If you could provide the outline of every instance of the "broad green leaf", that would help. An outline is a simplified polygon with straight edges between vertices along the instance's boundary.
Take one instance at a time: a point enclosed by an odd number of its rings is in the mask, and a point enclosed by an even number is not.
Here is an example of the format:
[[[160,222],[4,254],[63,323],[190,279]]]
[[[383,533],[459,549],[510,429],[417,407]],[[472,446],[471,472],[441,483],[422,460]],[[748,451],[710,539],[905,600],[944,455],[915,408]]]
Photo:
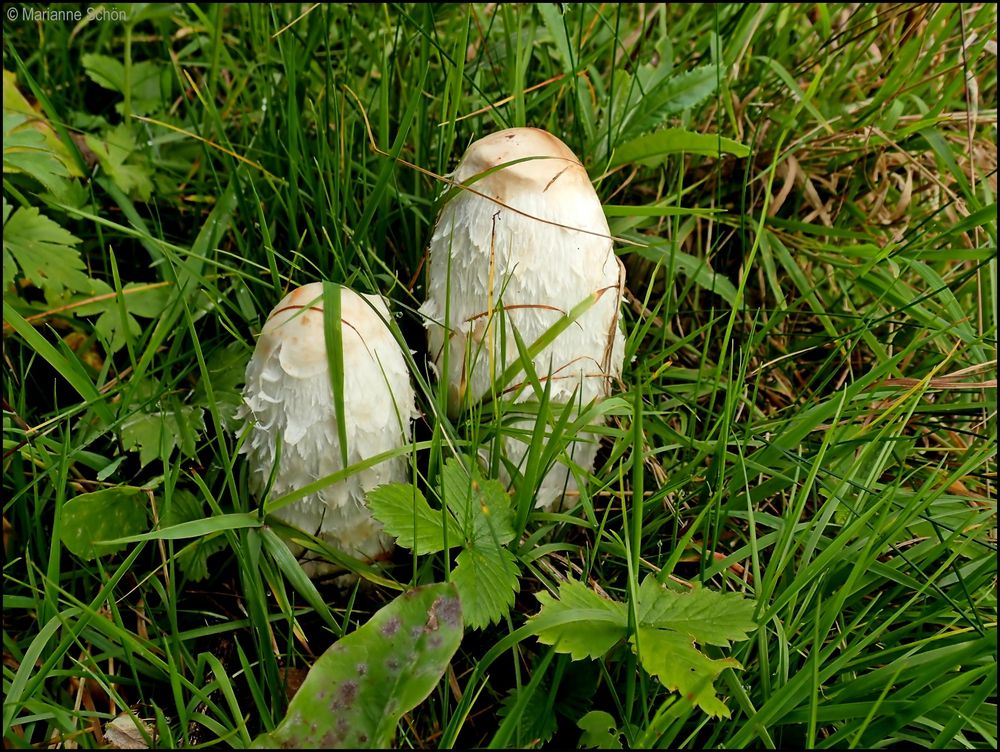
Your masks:
[[[19,268],[25,277],[45,292],[46,300],[51,303],[61,298],[67,291],[78,292],[92,292],[94,283],[84,272],[84,263],[75,247],[81,240],[44,215],[36,207],[24,207],[13,210],[4,198],[3,203],[4,222],[3,233],[3,276],[5,288],[13,280],[15,268]]]
[[[689,592],[679,593],[668,589],[657,581],[654,575],[650,574],[644,580],[639,591],[638,618],[641,625],[673,630],[685,635],[698,643],[729,647],[731,641],[747,640],[748,636],[757,626],[753,619],[755,604],[736,593],[723,593],[698,587]]]
[[[161,284],[127,283],[122,290],[127,328],[122,324],[121,309],[113,288],[102,280],[93,280],[93,294],[87,297],[99,297],[100,299],[74,307],[73,312],[80,316],[100,314],[94,325],[95,330],[109,351],[115,352],[125,345],[127,339],[132,340],[141,334],[142,328],[134,316],[155,318],[161,315],[169,299],[169,290]]]
[[[444,549],[442,511],[431,509],[421,491],[412,485],[397,483],[380,486],[367,493],[367,504],[374,517],[383,524],[385,531],[396,537],[398,545],[413,550],[419,555],[433,553]],[[464,542],[461,530],[451,514],[445,511],[448,528],[448,548],[460,545]]]
[[[710,715],[717,717],[729,717],[729,710],[716,695],[714,681],[725,668],[742,668],[733,658],[712,659],[697,650],[689,638],[677,632],[640,625],[638,629],[639,646],[638,653],[641,664],[648,673],[658,678],[663,685],[673,691],[677,691]],[[635,650],[635,637],[630,640]]]
[[[122,93],[124,89],[125,72],[123,64],[117,59],[102,55],[92,54],[83,54],[80,59],[87,76],[101,87],[117,92]]]
[[[227,548],[226,537],[219,535],[199,538],[181,549],[176,555],[177,564],[186,577],[195,582],[203,580],[209,576],[208,559],[211,555]],[[204,502],[188,490],[176,488],[171,497],[171,503],[165,510],[160,519],[161,529],[192,521],[204,519],[212,515],[210,511],[206,511]]]
[[[391,747],[399,719],[424,700],[438,684],[462,639],[462,607],[454,585],[443,583],[417,588],[401,595],[373,615],[365,625],[333,644],[315,663],[289,705],[287,714],[275,730],[257,737],[251,746],[258,748],[385,748]]]
[[[120,486],[95,492],[82,494],[67,501],[62,508],[61,539],[66,548],[83,559],[90,560],[99,555],[112,554],[124,548],[124,544],[98,543],[127,535],[138,534],[148,529],[148,500],[144,489],[131,486]]]
[[[580,737],[579,748],[586,749],[596,748],[601,749],[621,749],[620,733],[614,718],[607,712],[595,710],[589,712],[577,721],[577,725],[583,732]]]
[[[698,133],[679,128],[667,128],[662,130],[636,138],[616,148],[609,165],[610,168],[632,162],[639,162],[648,165],[660,162],[665,155],[682,152],[715,156],[720,156],[725,153],[732,154],[740,158],[748,156],[750,151],[748,147],[732,139],[712,134]]]
[[[558,600],[545,592],[536,593],[536,598],[541,602],[541,609],[532,619],[582,609],[602,610],[614,617],[612,621],[576,621],[566,624],[541,630],[537,635],[541,643],[555,646],[558,652],[569,653],[574,660],[602,657],[627,635],[628,619],[625,604],[602,597],[579,581],[569,580],[559,585]]]
[[[487,543],[483,547],[471,546],[462,550],[456,558],[456,566],[450,578],[456,586],[461,597],[466,625],[475,628],[483,628],[497,621],[507,613],[514,602],[515,595],[519,590],[517,558],[507,549]]]
[[[194,456],[197,436],[204,430],[203,408],[181,404],[169,399],[168,404],[172,402],[171,409],[148,413],[137,413],[129,417],[122,423],[121,434],[123,447],[130,451],[139,450],[141,467],[162,456],[168,457],[177,446],[187,456]]]

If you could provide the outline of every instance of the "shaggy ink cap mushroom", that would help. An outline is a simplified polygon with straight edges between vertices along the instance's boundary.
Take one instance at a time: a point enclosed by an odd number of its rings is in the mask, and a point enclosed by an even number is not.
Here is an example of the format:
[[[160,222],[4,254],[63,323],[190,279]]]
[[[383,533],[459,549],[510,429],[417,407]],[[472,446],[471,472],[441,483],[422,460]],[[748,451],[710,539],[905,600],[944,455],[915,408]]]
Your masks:
[[[250,424],[249,434],[240,451],[248,456],[250,491],[259,498],[264,491],[277,461],[269,497],[276,498],[343,469],[338,423],[330,376],[324,328],[322,283],[311,283],[290,292],[272,309],[248,364],[240,416]],[[385,322],[390,314],[384,298],[341,288],[344,412],[349,466],[410,442],[410,422],[415,414],[415,399],[403,353]],[[372,560],[385,556],[394,543],[365,507],[364,492],[384,483],[406,481],[406,460],[401,455],[367,468],[275,511],[273,516],[325,541],[332,547],[357,559]],[[303,564],[310,576],[325,575],[337,567],[313,559]]]
[[[619,325],[624,269],[613,251],[611,235],[602,206],[583,164],[558,137],[537,128],[512,128],[486,136],[470,146],[453,173],[454,180],[468,187],[457,189],[441,210],[430,242],[427,298],[421,309],[428,332],[430,354],[439,377],[447,382],[449,412],[455,416],[464,406],[502,389],[496,396],[524,403],[535,397],[531,390],[496,384],[497,377],[519,358],[512,330],[516,329],[529,346],[579,303],[592,298],[596,302],[533,358],[533,368],[540,378],[550,379],[550,397],[555,404],[575,401],[584,405],[608,395],[613,380],[621,374],[625,341]],[[564,486],[575,492],[575,482],[565,465],[556,465],[543,482],[535,503],[549,509],[559,502]],[[589,472],[596,455],[596,439],[582,436],[567,448],[577,464]],[[528,448],[524,443],[508,437],[505,444],[509,458],[520,464]],[[531,427],[533,421],[519,421],[521,428]],[[513,382],[525,382],[523,371]]]

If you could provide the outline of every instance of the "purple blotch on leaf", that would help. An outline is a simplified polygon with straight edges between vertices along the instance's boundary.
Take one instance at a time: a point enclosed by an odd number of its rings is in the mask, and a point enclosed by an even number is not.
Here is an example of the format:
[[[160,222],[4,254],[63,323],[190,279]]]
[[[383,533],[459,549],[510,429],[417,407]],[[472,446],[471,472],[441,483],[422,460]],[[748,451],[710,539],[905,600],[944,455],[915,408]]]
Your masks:
[[[392,637],[399,629],[401,625],[401,619],[397,616],[392,616],[381,628],[382,634],[387,637]]]
[[[340,707],[346,707],[352,705],[357,696],[358,690],[358,686],[357,682],[349,680],[343,682],[339,690],[340,700]]]

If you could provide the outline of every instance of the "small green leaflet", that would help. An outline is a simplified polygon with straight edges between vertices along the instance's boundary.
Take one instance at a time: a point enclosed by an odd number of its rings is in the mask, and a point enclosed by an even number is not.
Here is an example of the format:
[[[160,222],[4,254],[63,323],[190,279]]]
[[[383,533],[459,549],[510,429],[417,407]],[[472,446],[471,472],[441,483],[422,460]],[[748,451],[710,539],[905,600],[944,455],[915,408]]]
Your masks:
[[[492,479],[486,481],[474,464],[472,474],[467,473],[458,460],[450,459],[444,464],[443,479],[445,504],[458,521],[467,538],[475,545],[502,545],[511,541],[515,535],[509,497],[500,482]]]
[[[448,459],[442,471],[444,510],[431,508],[419,490],[408,484],[388,484],[375,489],[367,495],[368,505],[374,517],[383,523],[385,530],[396,537],[399,545],[423,555],[445,550],[445,531],[447,531],[447,549],[461,546],[452,575],[463,602],[463,611],[467,626],[481,628],[497,621],[510,610],[519,587],[517,558],[504,546],[515,538],[510,498],[500,482],[492,479],[484,479],[478,467],[473,465],[471,476],[457,459]]]
[[[577,725],[583,732],[578,746],[583,749],[621,749],[620,732],[614,719],[608,712],[594,710],[589,712],[577,721]]]
[[[147,114],[162,106],[166,98],[161,91],[161,82],[165,81],[169,82],[169,78],[163,76],[164,67],[152,61],[142,61],[131,64],[127,85],[131,95],[131,114]],[[125,68],[121,61],[111,57],[95,54],[85,54],[80,57],[87,76],[101,87],[124,95],[126,91],[126,81]],[[123,102],[118,102],[115,108],[118,113],[123,114]]]
[[[698,587],[685,595],[669,590],[649,574],[642,583],[639,592],[639,623],[662,629],[671,629],[700,643],[726,647],[730,647],[730,641],[745,641],[749,633],[757,628],[753,618],[755,608],[754,603],[735,594],[708,590]]]
[[[508,612],[519,589],[517,558],[506,548],[487,545],[471,545],[460,552],[456,559],[456,566],[452,573],[452,579],[462,598],[466,624],[474,628],[483,628],[497,621]]]
[[[125,122],[106,132],[104,139],[90,134],[85,135],[85,141],[98,160],[102,169],[120,190],[141,201],[149,201],[153,191],[151,172],[147,161],[138,150],[133,132]]]
[[[141,334],[142,328],[135,317],[157,318],[161,315],[169,300],[169,292],[164,286],[141,283],[128,283],[123,288],[122,293],[125,310],[126,325],[122,324],[121,309],[114,290],[103,280],[93,280],[93,291],[91,297],[105,296],[100,300],[75,307],[75,313],[79,316],[100,314],[94,325],[95,330],[109,352],[115,352],[125,345],[127,340],[133,340]]]
[[[168,458],[175,448],[179,446],[183,454],[190,457],[195,455],[197,438],[204,429],[203,408],[180,404],[177,399],[165,399],[168,404],[168,409],[149,413],[138,412],[125,419],[121,428],[121,437],[124,448],[130,451],[139,450],[141,467],[161,457]]]
[[[639,625],[636,634],[629,635],[629,644],[645,670],[669,689],[679,692],[709,715],[729,717],[729,711],[716,695],[714,681],[725,668],[740,669],[740,664],[731,658],[712,659],[697,649],[696,643],[728,647],[731,641],[745,641],[756,627],[753,617],[754,603],[735,593],[723,593],[696,588],[686,593],[675,592],[659,584],[653,575],[648,575],[640,587],[638,609]],[[569,653],[574,660],[602,657],[628,635],[628,613],[626,604],[603,598],[580,582],[568,581],[560,586],[557,599],[546,593],[537,594],[542,609],[531,619],[540,642],[554,646],[558,652]]]

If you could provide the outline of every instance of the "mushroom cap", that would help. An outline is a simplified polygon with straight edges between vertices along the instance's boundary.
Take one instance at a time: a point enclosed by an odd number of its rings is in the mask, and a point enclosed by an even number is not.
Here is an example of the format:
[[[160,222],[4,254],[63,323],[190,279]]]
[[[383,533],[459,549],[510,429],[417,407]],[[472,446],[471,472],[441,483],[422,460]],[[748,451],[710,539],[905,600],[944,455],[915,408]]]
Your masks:
[[[561,140],[537,128],[513,128],[486,136],[469,147],[452,176],[473,190],[460,190],[443,206],[430,242],[427,298],[421,309],[428,332],[430,352],[440,377],[448,381],[450,413],[456,414],[466,396],[474,402],[493,390],[495,378],[519,357],[512,331],[515,327],[528,346],[577,305],[590,297],[597,301],[532,359],[535,371],[542,380],[551,374],[551,400],[564,403],[572,399],[584,404],[609,394],[612,380],[621,374],[625,341],[618,322],[624,270],[614,253],[604,210],[583,165]],[[590,469],[595,451],[584,449],[572,452],[584,469]],[[508,458],[519,459],[526,447],[521,441],[507,440]],[[553,486],[562,489],[568,470],[564,465],[553,468]],[[517,403],[535,398],[529,388],[513,397]],[[442,373],[446,343],[448,348],[448,373]],[[549,507],[556,502],[538,496],[538,504]],[[502,301],[504,324],[494,313]],[[512,383],[525,381],[523,373]]]
[[[596,196],[587,172],[574,153],[560,139],[548,132],[537,128],[511,128],[491,134],[475,142],[469,147],[453,175],[454,180],[464,183],[476,175],[510,162],[515,162],[476,181],[472,187],[505,203],[518,200],[518,194],[525,192],[544,193],[552,201],[575,200],[581,196]]]
[[[250,459],[249,490],[258,497],[265,489],[280,448],[280,461],[269,496],[277,497],[344,468],[324,335],[322,283],[311,283],[292,291],[270,312],[247,368],[241,415],[251,423],[250,432],[240,451]],[[347,288],[340,288],[344,378],[344,414],[350,465],[410,442],[410,420],[416,415],[414,395],[403,353],[385,322],[390,314],[382,296],[359,294]],[[355,474],[276,511],[275,517],[321,538],[334,547],[356,558],[374,559],[390,551],[393,542],[365,507],[364,492],[384,483],[406,480],[405,457],[396,457]],[[326,573],[334,567],[313,563],[305,568],[313,575]]]

